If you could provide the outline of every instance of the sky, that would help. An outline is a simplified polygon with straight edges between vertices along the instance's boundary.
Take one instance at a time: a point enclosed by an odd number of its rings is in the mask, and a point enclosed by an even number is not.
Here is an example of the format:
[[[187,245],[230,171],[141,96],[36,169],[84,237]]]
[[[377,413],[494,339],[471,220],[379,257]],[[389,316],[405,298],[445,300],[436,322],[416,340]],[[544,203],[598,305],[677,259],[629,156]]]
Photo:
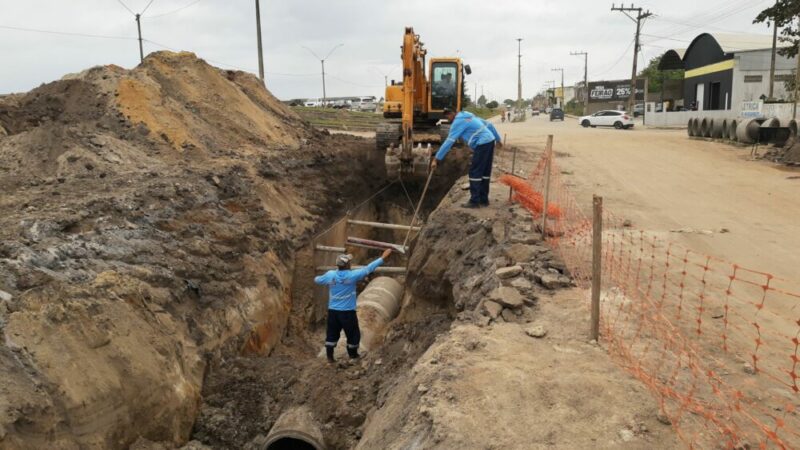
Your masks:
[[[589,81],[630,78],[636,24],[620,12],[611,11],[611,0],[352,0],[261,0],[261,15],[267,88],[280,99],[322,97],[320,61],[311,52],[323,57],[336,47],[325,63],[327,96],[383,95],[384,79],[401,79],[400,47],[405,26],[413,26],[427,47],[429,57],[460,56],[474,71],[467,79],[471,96],[476,91],[490,99],[517,98],[517,38],[521,38],[523,96],[532,97],[551,81],[561,84],[561,73],[551,69],[563,67],[565,86],[583,79],[583,57],[569,55],[574,51],[588,51]],[[0,0],[0,93],[21,92],[96,65],[113,64],[132,69],[140,62],[134,13],[144,12],[141,17],[145,54],[166,49],[191,51],[217,67],[257,72],[255,0]],[[766,24],[752,24],[752,19],[773,0],[646,0],[634,4],[655,14],[644,22],[639,66],[670,48],[685,48],[693,37],[703,32],[771,34]]]

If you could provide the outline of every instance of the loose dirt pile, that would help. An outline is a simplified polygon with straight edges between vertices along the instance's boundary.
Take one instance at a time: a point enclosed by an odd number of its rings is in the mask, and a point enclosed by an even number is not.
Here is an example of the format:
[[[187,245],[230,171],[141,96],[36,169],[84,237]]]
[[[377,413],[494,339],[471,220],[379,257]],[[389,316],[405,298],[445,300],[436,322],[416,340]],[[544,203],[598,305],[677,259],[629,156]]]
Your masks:
[[[382,181],[367,175],[372,142],[315,131],[270,95],[252,75],[215,69],[190,53],[152,53],[141,66],[129,71],[115,66],[97,67],[22,94],[0,97],[0,332],[0,448],[125,448],[139,437],[179,445],[187,440],[199,407],[201,386],[209,362],[228,352],[269,353],[286,328],[295,247],[351,202],[376,188]]]

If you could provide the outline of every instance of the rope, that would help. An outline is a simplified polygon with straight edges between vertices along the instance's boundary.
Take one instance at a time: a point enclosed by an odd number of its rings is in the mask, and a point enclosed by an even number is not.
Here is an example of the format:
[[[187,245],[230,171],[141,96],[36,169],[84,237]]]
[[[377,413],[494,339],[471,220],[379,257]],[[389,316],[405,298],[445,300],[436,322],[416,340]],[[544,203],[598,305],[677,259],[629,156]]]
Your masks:
[[[414,212],[409,229],[407,233],[404,241],[402,247],[405,248],[409,240],[411,234],[420,209],[425,197],[430,183],[435,170],[434,168],[431,168],[426,182],[422,193],[419,201]]]

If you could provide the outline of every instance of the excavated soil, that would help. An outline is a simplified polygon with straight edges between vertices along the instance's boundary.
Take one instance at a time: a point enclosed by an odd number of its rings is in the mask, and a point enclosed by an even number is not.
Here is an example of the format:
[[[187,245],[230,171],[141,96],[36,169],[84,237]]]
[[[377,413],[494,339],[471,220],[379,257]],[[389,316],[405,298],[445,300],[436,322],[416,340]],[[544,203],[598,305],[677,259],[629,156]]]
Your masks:
[[[124,448],[139,438],[180,445],[188,439],[199,407],[202,383],[209,364],[227,353],[267,354],[275,347],[287,325],[295,251],[310,235],[385,182],[375,175],[372,141],[317,131],[282,105],[250,74],[218,70],[189,53],[154,53],[132,71],[113,66],[97,67],[30,91],[0,98],[0,334],[0,448]]]

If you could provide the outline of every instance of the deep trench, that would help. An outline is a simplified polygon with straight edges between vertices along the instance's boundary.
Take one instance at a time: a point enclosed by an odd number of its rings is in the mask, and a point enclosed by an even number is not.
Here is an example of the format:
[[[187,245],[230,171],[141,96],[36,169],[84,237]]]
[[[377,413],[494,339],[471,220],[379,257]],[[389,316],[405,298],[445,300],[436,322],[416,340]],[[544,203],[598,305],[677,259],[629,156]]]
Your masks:
[[[300,406],[309,408],[314,426],[319,428],[324,446],[329,449],[352,448],[358,441],[368,410],[381,402],[431,344],[437,335],[447,330],[455,315],[452,303],[445,299],[416,298],[406,289],[403,304],[407,306],[389,326],[383,344],[354,363],[340,357],[338,364],[329,365],[322,356],[327,308],[327,288],[313,284],[313,277],[320,273],[318,267],[332,265],[337,254],[315,251],[315,245],[343,246],[346,235],[402,244],[407,232],[347,224],[347,218],[385,223],[410,224],[415,204],[421,196],[424,178],[402,183],[396,182],[374,198],[349,210],[346,216],[337,217],[320,227],[324,231],[296,251],[288,326],[279,344],[268,356],[236,356],[211,368],[203,390],[203,406],[194,427],[192,437],[214,448],[240,448],[247,445],[253,448],[315,448],[311,438],[304,439],[302,433],[290,433],[266,447],[267,435],[285,411]],[[450,166],[433,180],[417,220],[422,223],[438,205],[465,169],[462,161]],[[347,249],[355,255],[355,264],[365,264],[379,256],[380,250]],[[385,266],[407,266],[407,256],[392,254]],[[348,203],[356,206],[372,193],[365,193]],[[389,275],[404,285],[405,275]],[[374,275],[359,285],[359,294]],[[409,242],[413,253],[416,240]]]

